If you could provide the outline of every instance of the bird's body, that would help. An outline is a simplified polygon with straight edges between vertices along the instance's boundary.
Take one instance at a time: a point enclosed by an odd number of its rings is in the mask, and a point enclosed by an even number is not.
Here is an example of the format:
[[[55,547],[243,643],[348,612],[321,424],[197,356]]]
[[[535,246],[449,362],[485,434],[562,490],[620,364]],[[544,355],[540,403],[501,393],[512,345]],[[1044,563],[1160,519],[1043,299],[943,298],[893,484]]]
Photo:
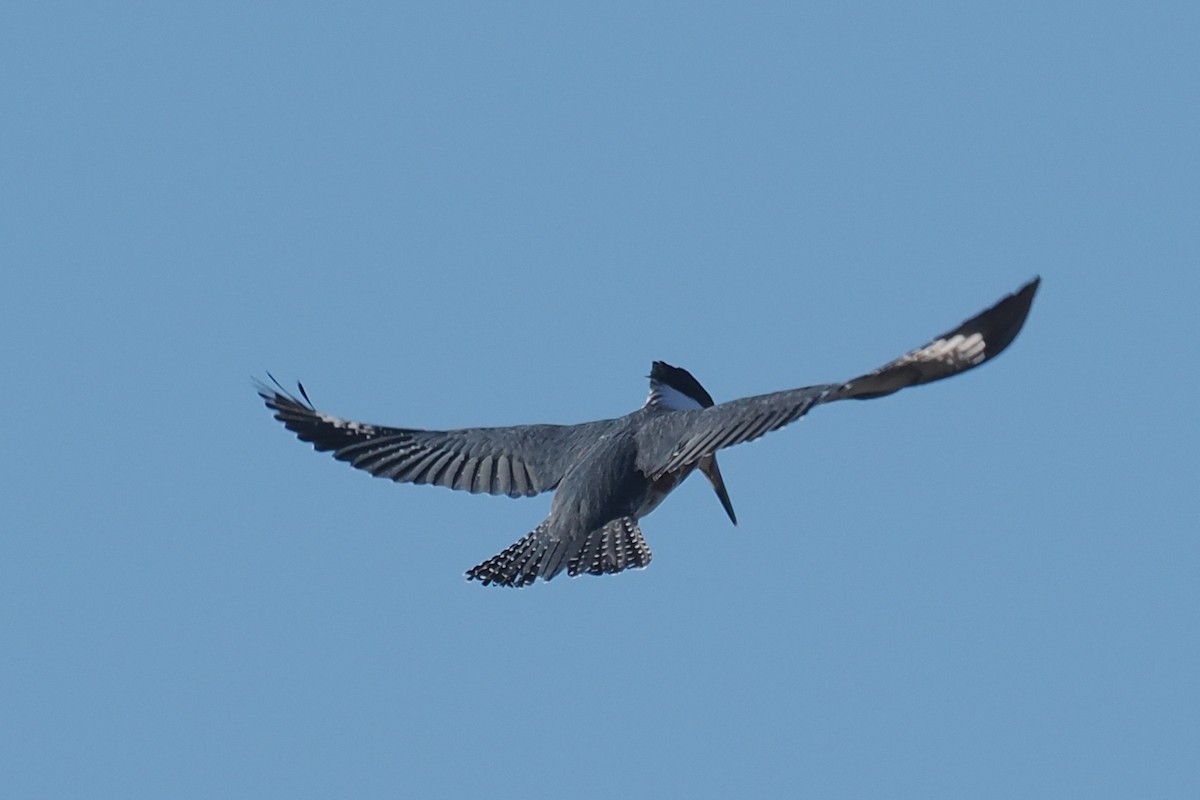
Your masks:
[[[650,396],[642,407],[622,417],[574,425],[538,425],[434,431],[384,427],[348,421],[316,411],[301,386],[299,398],[277,386],[259,385],[259,393],[280,422],[317,448],[372,474],[399,482],[428,483],[467,491],[525,497],[554,489],[550,513],[536,529],[504,551],[468,571],[468,578],[504,585],[523,585],[567,571],[569,575],[611,573],[648,564],[651,556],[637,524],[698,467],[708,477],[732,522],[737,523],[716,460],[716,450],[755,438],[798,419],[817,404],[845,399],[869,399],[966,371],[995,356],[1009,344],[1023,325],[1038,285],[1037,279],[952,331],[874,371],[843,383],[804,387],[716,404],[695,378],[685,370],[656,361],[652,367]]]

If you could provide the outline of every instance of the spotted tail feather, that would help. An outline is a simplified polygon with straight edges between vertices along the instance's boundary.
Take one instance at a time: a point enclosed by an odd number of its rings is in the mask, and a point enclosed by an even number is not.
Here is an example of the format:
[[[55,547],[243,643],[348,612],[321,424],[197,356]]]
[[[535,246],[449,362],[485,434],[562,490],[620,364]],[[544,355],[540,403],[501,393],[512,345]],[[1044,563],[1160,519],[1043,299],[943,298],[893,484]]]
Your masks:
[[[470,569],[466,574],[468,580],[479,580],[485,585],[520,587],[532,584],[539,576],[548,581],[565,569],[572,578],[581,574],[613,574],[629,568],[641,568],[649,565],[651,554],[634,517],[623,517],[612,521],[582,537],[552,538],[545,523],[497,555]]]
[[[604,526],[589,533],[583,545],[575,556],[570,559],[567,566],[568,574],[574,576],[585,573],[595,575],[616,573],[628,568],[644,568],[650,563],[652,555],[634,517],[623,517],[612,521]]]
[[[533,583],[539,575],[548,580],[563,569],[563,557],[566,541],[551,538],[544,523],[527,535],[497,555],[470,569],[466,574],[468,580],[480,580],[484,586],[494,584],[505,586],[520,587]]]

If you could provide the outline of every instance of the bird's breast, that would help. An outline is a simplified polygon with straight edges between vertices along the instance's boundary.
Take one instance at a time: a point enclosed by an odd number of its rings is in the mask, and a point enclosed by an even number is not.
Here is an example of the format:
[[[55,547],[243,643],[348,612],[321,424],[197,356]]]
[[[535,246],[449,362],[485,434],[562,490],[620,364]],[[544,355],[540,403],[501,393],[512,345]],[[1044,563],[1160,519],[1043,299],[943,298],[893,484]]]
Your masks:
[[[634,514],[639,518],[647,515],[660,505],[663,501],[695,468],[694,464],[679,470],[666,473],[651,482],[647,495],[641,506]]]

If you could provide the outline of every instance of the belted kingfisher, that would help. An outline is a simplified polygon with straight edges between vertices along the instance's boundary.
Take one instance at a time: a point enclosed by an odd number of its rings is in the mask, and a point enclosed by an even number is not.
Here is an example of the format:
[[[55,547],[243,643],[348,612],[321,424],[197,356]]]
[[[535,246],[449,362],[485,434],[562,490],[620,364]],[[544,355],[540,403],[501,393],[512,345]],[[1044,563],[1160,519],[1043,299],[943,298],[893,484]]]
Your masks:
[[[287,391],[268,374],[275,386],[257,382],[256,389],[276,418],[303,441],[373,475],[395,481],[517,497],[555,491],[549,514],[533,531],[497,555],[470,569],[465,575],[486,585],[522,586],[558,575],[606,574],[648,565],[652,556],[637,523],[698,467],[708,479],[733,524],[737,520],[716,460],[717,450],[760,437],[795,421],[817,405],[839,400],[879,398],[907,387],[939,380],[979,366],[1005,349],[1022,328],[1040,281],[1037,277],[990,308],[930,342],[873,371],[842,383],[817,385],[742,398],[718,404],[688,371],[656,360],[651,367],[649,396],[642,407],[622,417],[573,425],[544,424],[437,431],[379,426],[350,421],[316,411],[301,383],[298,397]]]

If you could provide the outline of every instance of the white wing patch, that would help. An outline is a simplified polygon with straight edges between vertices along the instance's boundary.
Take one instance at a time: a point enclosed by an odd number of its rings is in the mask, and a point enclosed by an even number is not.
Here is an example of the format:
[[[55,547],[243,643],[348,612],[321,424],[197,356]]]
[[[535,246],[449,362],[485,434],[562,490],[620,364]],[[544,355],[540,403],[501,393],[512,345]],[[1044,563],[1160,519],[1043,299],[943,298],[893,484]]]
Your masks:
[[[320,412],[313,412],[315,416],[324,422],[336,428],[350,431],[357,434],[370,435],[376,433],[377,427],[373,425],[347,420],[328,414]]]
[[[957,334],[949,338],[935,341],[898,359],[892,366],[900,366],[912,363],[940,362],[949,365],[978,365],[984,360],[986,344],[981,333],[974,333],[968,336]]]

